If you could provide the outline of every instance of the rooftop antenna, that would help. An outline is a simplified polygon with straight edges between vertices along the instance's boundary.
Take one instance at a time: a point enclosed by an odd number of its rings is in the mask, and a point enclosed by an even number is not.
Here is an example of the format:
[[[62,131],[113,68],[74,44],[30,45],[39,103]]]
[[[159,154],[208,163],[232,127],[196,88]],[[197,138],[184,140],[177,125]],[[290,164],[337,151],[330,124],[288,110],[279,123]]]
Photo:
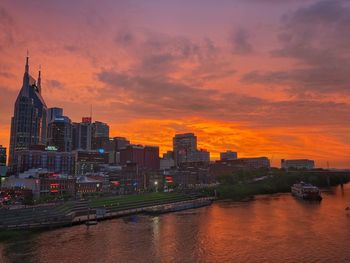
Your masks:
[[[28,73],[29,73],[29,50],[27,49],[26,61],[25,72]]]
[[[39,64],[39,68],[38,79],[38,85],[37,85],[39,93],[41,93],[41,64]]]
[[[90,106],[90,113],[91,123],[92,121],[92,103]]]

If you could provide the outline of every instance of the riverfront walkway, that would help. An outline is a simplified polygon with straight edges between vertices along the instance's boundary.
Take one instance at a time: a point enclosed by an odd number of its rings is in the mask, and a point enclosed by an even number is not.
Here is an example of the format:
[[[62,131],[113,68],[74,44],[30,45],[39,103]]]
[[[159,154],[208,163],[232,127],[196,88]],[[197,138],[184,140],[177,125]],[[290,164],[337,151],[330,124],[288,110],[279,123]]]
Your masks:
[[[5,209],[0,209],[0,230],[43,228],[65,226],[82,223],[88,220],[99,220],[145,212],[148,209],[152,209],[160,205],[181,203],[200,199],[204,197],[195,194],[169,193],[149,193],[149,194],[126,196],[117,196],[105,198],[99,198],[88,200],[83,200],[71,201],[60,205],[56,205],[41,207],[35,207],[9,210]]]

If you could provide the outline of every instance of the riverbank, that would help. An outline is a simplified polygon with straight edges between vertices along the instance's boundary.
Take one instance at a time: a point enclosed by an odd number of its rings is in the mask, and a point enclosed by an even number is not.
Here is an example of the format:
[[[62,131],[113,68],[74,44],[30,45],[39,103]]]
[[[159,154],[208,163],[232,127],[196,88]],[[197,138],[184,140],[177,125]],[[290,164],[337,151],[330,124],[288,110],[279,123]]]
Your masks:
[[[193,208],[197,208],[197,202],[201,202],[206,198],[201,195],[195,194],[169,193],[148,193],[146,194],[130,196],[117,196],[106,198],[97,198],[90,200],[79,200],[61,205],[56,207],[45,208],[41,207],[28,209],[2,210],[0,216],[2,216],[0,236],[0,242],[10,240],[37,233],[38,232],[60,227],[65,227],[78,224],[82,224],[90,220],[104,220],[141,213],[154,209],[162,210],[167,205],[172,205],[173,207],[185,205]]]
[[[290,188],[294,183],[302,181],[307,182],[319,187],[328,187],[346,183],[350,181],[350,176],[347,174],[336,174],[330,175],[326,173],[312,173],[304,171],[296,171],[292,172],[287,172],[276,174],[272,174],[261,177],[263,179],[255,178],[249,178],[249,180],[234,180],[234,178],[222,178],[222,182],[216,189],[217,195],[219,199],[228,199],[236,201],[244,201],[253,199],[257,195],[283,193],[290,192]]]
[[[22,240],[0,244],[0,262],[46,262],[55,263],[68,262],[72,263],[119,262],[276,262],[348,262],[350,257],[350,251],[347,247],[350,243],[349,228],[349,217],[344,208],[350,205],[350,183],[342,187],[332,187],[332,193],[324,193],[325,201],[319,203],[301,202],[295,199],[289,194],[282,194],[257,196],[253,202],[244,203],[240,202],[215,202],[210,206],[203,209],[191,210],[179,213],[170,213],[160,217],[140,216],[134,216],[101,222],[87,231],[83,225],[43,232],[28,239],[24,235]]]

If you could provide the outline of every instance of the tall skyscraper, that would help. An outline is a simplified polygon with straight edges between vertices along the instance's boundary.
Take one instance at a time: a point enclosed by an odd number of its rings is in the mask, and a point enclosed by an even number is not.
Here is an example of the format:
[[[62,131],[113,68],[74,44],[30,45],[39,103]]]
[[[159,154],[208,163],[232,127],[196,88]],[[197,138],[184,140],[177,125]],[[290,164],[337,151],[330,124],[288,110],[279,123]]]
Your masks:
[[[105,137],[109,138],[109,128],[108,124],[102,122],[96,121],[92,124],[93,130],[93,137]]]
[[[159,148],[158,146],[157,146],[145,146],[144,149],[144,166],[148,169],[155,170],[159,170],[160,168]]]
[[[63,109],[61,108],[55,107],[51,107],[53,108],[49,108],[47,112],[47,122],[48,124],[56,118],[56,117],[63,116]]]
[[[73,137],[73,150],[91,150],[92,148],[92,127],[91,118],[89,117],[83,117],[81,123],[73,123],[73,129],[72,133]]]
[[[104,147],[109,141],[109,128],[108,124],[102,122],[96,121],[93,123],[92,124],[92,149],[97,149],[104,148]]]
[[[197,151],[197,137],[192,133],[187,133],[183,134],[176,134],[174,138],[173,139],[173,149],[175,164],[177,165],[183,162],[187,162],[190,153],[193,152]]]
[[[58,151],[64,152],[68,152],[72,151],[72,123],[70,119],[68,117],[64,116],[56,116],[48,125],[48,138],[47,138],[49,147],[50,146],[54,146],[56,147]]]
[[[39,69],[39,74],[37,82],[30,74],[29,71],[29,56],[27,55],[22,87],[16,100],[14,108],[14,114],[11,120],[10,152],[9,157],[9,164],[11,168],[14,162],[15,164],[15,152],[18,150],[22,150],[29,149],[30,145],[42,144],[46,144],[47,122],[47,107],[41,95],[41,72]]]

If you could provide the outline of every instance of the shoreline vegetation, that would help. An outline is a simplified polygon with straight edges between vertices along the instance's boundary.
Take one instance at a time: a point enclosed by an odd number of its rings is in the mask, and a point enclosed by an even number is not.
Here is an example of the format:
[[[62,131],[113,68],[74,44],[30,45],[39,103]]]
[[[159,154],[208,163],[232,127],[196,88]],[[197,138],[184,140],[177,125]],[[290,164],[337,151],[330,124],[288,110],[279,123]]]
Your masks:
[[[281,193],[285,193],[290,192],[291,186],[295,183],[302,181],[309,183],[318,187],[329,187],[344,184],[350,181],[350,174],[335,173],[331,174],[324,171],[317,171],[313,172],[305,171],[289,171],[274,170],[270,171],[257,171],[253,172],[249,171],[241,171],[234,174],[221,175],[219,178],[220,185],[215,189],[217,194],[218,199],[222,200],[245,201],[252,200],[257,195],[261,195]]]

